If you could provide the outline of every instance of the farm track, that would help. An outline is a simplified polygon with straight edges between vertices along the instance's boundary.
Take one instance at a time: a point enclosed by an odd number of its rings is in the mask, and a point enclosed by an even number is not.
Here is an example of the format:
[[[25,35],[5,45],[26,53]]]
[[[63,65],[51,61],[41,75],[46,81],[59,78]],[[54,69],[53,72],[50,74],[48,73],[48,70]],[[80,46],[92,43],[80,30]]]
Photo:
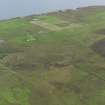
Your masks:
[[[31,21],[30,23],[37,25],[41,27],[43,27],[51,31],[59,31],[63,29],[59,27],[58,27],[55,25],[54,25],[40,21]]]

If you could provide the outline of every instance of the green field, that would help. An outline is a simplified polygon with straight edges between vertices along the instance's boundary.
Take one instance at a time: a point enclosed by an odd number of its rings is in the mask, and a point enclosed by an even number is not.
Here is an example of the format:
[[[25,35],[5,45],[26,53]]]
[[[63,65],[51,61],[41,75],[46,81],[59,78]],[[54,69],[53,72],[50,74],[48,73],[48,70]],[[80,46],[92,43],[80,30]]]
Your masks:
[[[0,21],[0,105],[105,105],[105,7],[95,6],[97,7],[86,7],[75,10],[69,10],[54,12],[38,16],[29,16],[22,18],[15,18],[13,19]]]

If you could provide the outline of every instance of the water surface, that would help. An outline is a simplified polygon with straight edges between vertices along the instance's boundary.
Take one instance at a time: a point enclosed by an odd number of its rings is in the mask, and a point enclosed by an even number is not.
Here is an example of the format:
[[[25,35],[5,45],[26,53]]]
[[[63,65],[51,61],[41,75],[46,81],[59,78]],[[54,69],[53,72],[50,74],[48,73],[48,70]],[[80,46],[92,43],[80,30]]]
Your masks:
[[[46,12],[51,11],[59,10],[64,9],[73,9],[79,7],[91,5],[103,5],[105,4],[105,0],[0,0],[0,19],[4,19],[20,16],[24,16],[32,14],[37,14]]]

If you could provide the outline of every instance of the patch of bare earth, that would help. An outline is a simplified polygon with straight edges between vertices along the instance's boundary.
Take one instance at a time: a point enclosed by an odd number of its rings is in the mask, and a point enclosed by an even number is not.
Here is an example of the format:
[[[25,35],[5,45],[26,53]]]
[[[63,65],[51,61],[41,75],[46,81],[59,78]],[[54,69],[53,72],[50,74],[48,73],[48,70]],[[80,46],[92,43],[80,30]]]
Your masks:
[[[105,39],[103,39],[93,44],[91,47],[95,52],[103,56],[105,56]]]
[[[97,34],[105,35],[105,29],[101,29],[95,32]]]

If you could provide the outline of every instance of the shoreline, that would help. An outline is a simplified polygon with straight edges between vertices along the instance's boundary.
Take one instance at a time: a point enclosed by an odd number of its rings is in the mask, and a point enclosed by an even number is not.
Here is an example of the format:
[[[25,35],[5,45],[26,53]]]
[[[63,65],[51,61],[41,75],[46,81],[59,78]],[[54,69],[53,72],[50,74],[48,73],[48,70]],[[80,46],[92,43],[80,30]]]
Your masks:
[[[20,18],[21,19],[27,17],[38,16],[42,15],[46,15],[50,13],[54,13],[55,11],[55,13],[60,12],[64,12],[68,10],[71,11],[69,10],[74,11],[76,11],[84,9],[88,9],[88,8],[92,9],[99,8],[104,8],[105,10],[105,5],[92,5],[88,6],[82,6],[75,8],[69,9],[71,8],[65,9],[61,9],[52,11],[48,11],[40,13],[34,13],[27,15],[29,14],[21,16],[16,16],[8,18],[0,19],[0,23],[2,21],[6,21]]]

